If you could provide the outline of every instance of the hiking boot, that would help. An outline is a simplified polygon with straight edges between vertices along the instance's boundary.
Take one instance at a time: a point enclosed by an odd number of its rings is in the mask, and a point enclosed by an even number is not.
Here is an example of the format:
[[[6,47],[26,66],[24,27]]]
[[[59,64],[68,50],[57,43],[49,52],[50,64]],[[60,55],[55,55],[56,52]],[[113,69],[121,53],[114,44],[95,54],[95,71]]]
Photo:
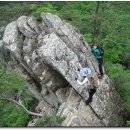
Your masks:
[[[86,102],[86,105],[89,105],[89,100],[86,100],[85,104]]]
[[[86,100],[85,104],[86,102],[86,105],[90,105],[88,104],[92,102],[92,100],[88,100],[90,99]]]
[[[103,75],[98,75],[99,80],[100,79],[103,79]]]

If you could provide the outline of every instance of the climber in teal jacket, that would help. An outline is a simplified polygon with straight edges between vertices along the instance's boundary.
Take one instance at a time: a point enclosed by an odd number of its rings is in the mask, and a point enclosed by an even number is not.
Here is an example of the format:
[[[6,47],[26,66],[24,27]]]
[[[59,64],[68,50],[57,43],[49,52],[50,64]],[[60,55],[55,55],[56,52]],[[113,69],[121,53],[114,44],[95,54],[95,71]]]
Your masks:
[[[91,48],[91,50],[94,55],[98,61],[99,65],[99,67],[100,77],[98,78],[102,78],[103,76],[103,66],[102,68],[103,63],[103,59],[104,51],[101,47],[97,47],[96,45],[92,45]]]
[[[100,54],[100,50],[97,48],[98,47],[94,45],[92,49],[92,52],[96,58],[97,59],[103,58],[102,57]]]

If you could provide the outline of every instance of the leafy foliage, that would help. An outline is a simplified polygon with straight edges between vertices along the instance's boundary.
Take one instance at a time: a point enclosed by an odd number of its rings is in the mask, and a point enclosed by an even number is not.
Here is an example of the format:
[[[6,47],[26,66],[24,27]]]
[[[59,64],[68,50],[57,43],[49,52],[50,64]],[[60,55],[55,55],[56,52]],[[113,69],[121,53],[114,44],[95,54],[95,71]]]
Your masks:
[[[31,9],[33,12],[34,17],[35,16],[37,20],[41,20],[41,15],[40,17],[42,11],[43,12],[47,12],[54,13],[55,11],[55,9],[51,3],[43,3],[45,4],[41,7],[38,6],[40,5],[33,4],[31,5]]]
[[[0,126],[3,127],[13,127],[20,126],[18,127],[22,126],[26,126],[28,122],[30,119],[30,117],[21,109],[17,106],[16,106],[13,104],[8,102],[2,101],[0,101],[1,102],[0,105],[0,118],[1,116],[0,121]]]
[[[130,121],[127,121],[127,126],[129,126],[130,128]]]
[[[10,1],[12,2],[5,1],[4,2],[0,2],[0,18],[1,18],[0,22],[0,26],[3,26],[9,23],[10,22],[14,21],[12,20],[18,20],[16,19],[22,15],[28,15],[30,13],[29,2],[28,3],[26,2],[16,2]]]
[[[11,98],[17,99],[18,93],[21,89],[22,89],[24,93],[23,97],[24,97],[25,104],[23,104],[27,107],[28,107],[27,104],[31,102],[32,98],[31,94],[29,92],[26,87],[26,83],[24,79],[18,76],[14,73],[12,72],[8,72],[6,66],[2,60],[0,60],[0,88],[1,96],[7,96]],[[0,126],[6,126],[4,127],[11,126],[26,126],[28,121],[29,121],[30,117],[22,110],[17,106],[13,104],[3,100],[0,100]]]
[[[43,127],[41,126],[48,127],[55,127],[60,126],[62,122],[63,122],[65,118],[63,117],[58,116],[54,116],[46,115],[45,113],[44,117],[41,118],[37,121],[36,126]]]
[[[108,75],[111,76],[111,77],[114,81],[116,88],[123,100],[123,103],[125,107],[129,108],[130,104],[130,95],[129,97],[130,93],[130,81],[129,83],[130,79],[130,73],[127,69],[126,71],[125,69],[122,65],[118,64],[108,64],[107,67]]]

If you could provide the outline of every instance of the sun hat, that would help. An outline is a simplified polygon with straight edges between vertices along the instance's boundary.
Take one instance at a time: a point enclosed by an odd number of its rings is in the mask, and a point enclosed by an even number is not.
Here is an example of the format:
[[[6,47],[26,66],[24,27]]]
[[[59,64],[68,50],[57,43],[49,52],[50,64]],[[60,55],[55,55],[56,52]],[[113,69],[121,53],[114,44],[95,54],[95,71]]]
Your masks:
[[[91,69],[89,68],[84,68],[80,69],[80,72],[82,76],[87,76],[91,74]]]

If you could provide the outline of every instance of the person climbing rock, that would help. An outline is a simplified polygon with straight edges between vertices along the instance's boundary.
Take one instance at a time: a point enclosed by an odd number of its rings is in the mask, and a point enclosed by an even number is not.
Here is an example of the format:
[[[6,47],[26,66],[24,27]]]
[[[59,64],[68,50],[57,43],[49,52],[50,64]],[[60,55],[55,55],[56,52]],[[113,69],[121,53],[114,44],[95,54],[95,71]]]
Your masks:
[[[102,64],[103,66],[103,60],[104,50],[99,46],[97,46],[93,44],[92,46],[91,44],[91,50],[94,55],[98,61],[99,70],[100,74],[99,78],[103,78],[103,69]]]
[[[82,82],[76,79],[78,84],[80,84],[82,86],[86,85],[90,85],[90,81],[88,80],[87,76],[91,74],[91,69],[89,68],[81,68],[83,69],[78,69],[78,72],[79,70],[84,79]]]
[[[80,81],[76,78],[77,83],[81,85],[82,86],[87,86],[88,92],[89,92],[89,96],[87,100],[84,102],[86,102],[86,106],[87,105],[92,102],[93,96],[96,91],[95,85],[94,87],[92,83],[91,85],[91,81],[88,79],[87,75],[88,77],[91,73],[91,69],[89,68],[81,68],[83,69],[79,70],[81,74],[84,78],[84,80],[82,82]]]

